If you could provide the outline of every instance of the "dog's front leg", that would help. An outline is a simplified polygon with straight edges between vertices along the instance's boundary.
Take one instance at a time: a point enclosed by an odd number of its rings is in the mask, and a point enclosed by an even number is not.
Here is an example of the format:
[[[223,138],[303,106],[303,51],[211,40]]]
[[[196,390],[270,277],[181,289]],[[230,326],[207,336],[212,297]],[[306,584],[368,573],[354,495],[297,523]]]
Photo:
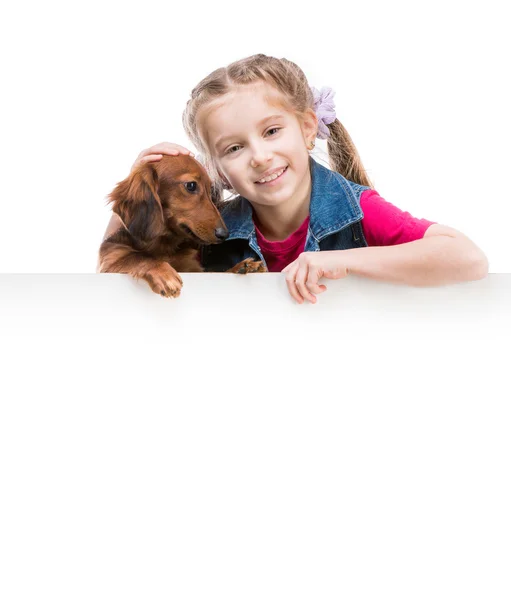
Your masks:
[[[135,250],[128,246],[105,240],[100,246],[99,257],[99,273],[123,273],[131,275],[136,279],[144,279],[154,292],[165,297],[179,297],[183,282],[177,271],[168,263],[154,258],[143,252]]]

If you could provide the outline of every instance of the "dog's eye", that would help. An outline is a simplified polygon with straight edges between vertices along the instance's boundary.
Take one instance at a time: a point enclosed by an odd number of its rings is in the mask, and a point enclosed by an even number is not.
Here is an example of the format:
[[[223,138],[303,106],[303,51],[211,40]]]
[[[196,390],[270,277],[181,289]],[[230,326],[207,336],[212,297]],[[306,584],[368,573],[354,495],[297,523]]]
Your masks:
[[[188,192],[193,192],[197,191],[197,183],[194,181],[190,182],[187,182],[184,184]]]

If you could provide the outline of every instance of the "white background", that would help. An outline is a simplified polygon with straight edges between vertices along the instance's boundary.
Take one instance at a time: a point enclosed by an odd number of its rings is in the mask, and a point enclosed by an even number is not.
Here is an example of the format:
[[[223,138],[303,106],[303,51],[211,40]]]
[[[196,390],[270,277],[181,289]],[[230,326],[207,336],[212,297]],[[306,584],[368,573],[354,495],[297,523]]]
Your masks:
[[[299,5],[289,2],[260,2],[246,6],[238,1],[197,4],[162,2],[92,2],[79,4],[53,1],[10,3],[1,12],[2,95],[1,99],[2,233],[0,240],[0,272],[94,273],[99,245],[110,215],[105,199],[117,182],[125,178],[140,150],[162,141],[178,142],[193,150],[182,128],[181,115],[193,87],[212,70],[258,52],[291,59],[303,69],[311,86],[334,88],[337,115],[350,134],[377,190],[387,200],[417,217],[426,218],[461,230],[478,244],[489,257],[490,272],[511,272],[511,254],[507,242],[510,213],[509,165],[510,113],[509,71],[510,39],[503,1],[473,2],[434,1],[420,7],[406,2],[330,2]],[[327,164],[322,140],[313,155]]]
[[[11,4],[0,13],[2,220],[0,259],[0,275],[0,552],[2,600],[42,598],[276,598],[508,599],[510,595],[510,436],[508,351],[511,322],[509,275],[492,275],[481,281],[429,289],[393,286],[353,277],[331,283],[316,305],[294,305],[279,274],[242,278],[225,274],[184,275],[183,295],[173,302],[151,293],[147,285],[122,275],[94,275],[98,248],[110,215],[105,196],[125,177],[140,150],[164,140],[188,145],[180,119],[191,89],[213,69],[258,52],[293,60],[303,68],[311,85],[334,87],[339,118],[353,138],[375,187],[384,198],[414,215],[455,227],[471,237],[488,255],[491,273],[511,272],[508,230],[509,216],[509,37],[503,2],[430,2],[423,9],[405,2],[243,3],[102,2],[79,5],[55,2]],[[325,164],[323,141],[313,155]]]

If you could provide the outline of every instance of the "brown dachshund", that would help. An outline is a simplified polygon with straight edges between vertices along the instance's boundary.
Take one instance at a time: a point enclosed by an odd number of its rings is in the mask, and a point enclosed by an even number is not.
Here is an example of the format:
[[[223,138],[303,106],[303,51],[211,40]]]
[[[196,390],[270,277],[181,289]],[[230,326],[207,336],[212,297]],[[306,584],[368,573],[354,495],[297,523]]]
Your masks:
[[[157,162],[146,163],[135,168],[127,178],[118,184],[108,198],[114,212],[121,218],[123,226],[104,240],[100,247],[98,269],[102,273],[125,273],[146,281],[154,292],[166,297],[179,297],[183,282],[178,272],[203,272],[198,259],[199,245],[220,243],[228,237],[228,231],[217,207],[220,194],[212,192],[211,182],[203,166],[189,155],[164,156]],[[266,270],[262,262],[246,259],[228,271],[235,273],[262,272]]]

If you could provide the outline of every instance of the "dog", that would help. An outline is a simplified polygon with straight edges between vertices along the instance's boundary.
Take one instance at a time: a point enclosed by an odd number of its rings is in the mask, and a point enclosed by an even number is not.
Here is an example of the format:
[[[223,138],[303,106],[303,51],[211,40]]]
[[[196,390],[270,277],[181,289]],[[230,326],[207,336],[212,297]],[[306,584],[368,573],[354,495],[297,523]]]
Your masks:
[[[120,217],[123,226],[102,241],[99,252],[98,271],[102,273],[125,273],[146,281],[154,292],[165,297],[179,297],[183,283],[178,272],[203,272],[199,259],[200,245],[222,243],[229,235],[218,208],[221,200],[221,192],[212,187],[211,181],[204,167],[196,160],[188,155],[164,156],[157,162],[150,162],[136,167],[125,180],[119,182],[106,200],[112,205],[112,211]],[[266,272],[264,264],[249,257],[226,272],[245,274],[252,272]]]

